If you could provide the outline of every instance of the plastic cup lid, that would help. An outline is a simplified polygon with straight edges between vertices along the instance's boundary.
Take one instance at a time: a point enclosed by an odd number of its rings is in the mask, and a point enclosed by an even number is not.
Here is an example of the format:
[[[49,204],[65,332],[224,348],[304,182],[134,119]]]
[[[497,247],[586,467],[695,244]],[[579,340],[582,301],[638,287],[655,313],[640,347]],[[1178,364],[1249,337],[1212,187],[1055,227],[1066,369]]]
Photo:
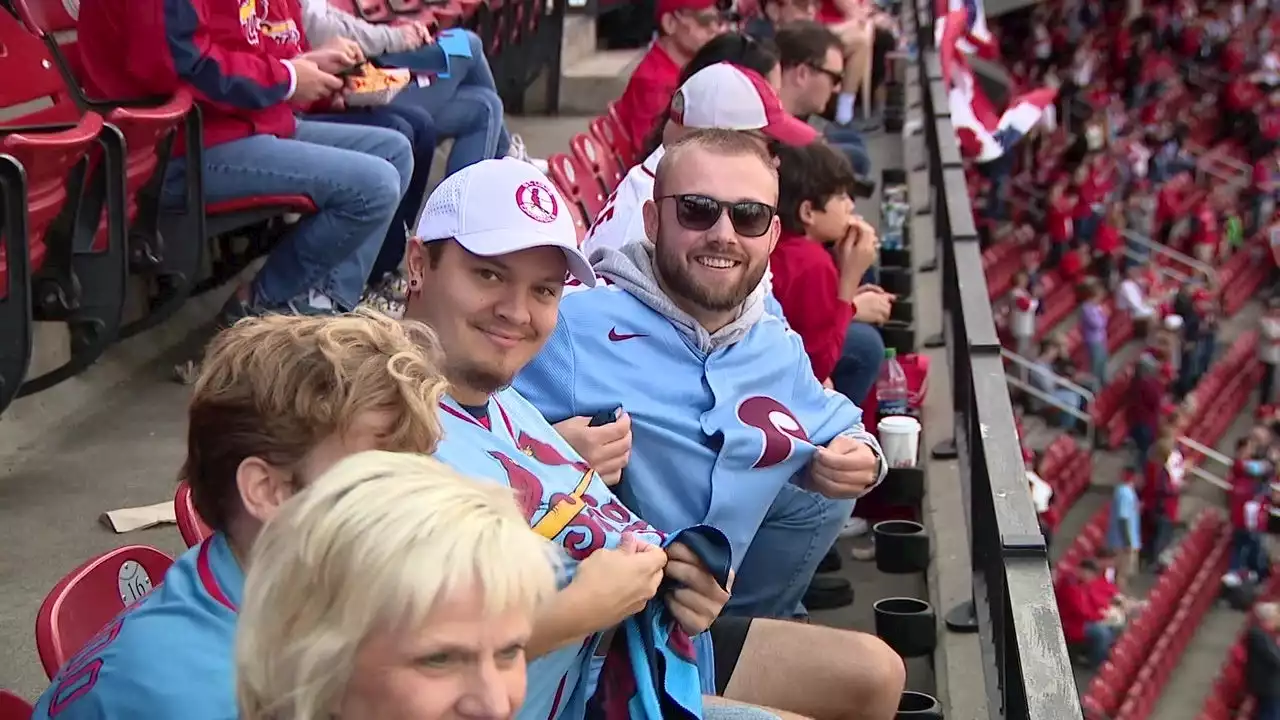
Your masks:
[[[882,431],[886,431],[895,433],[918,432],[922,429],[919,421],[914,418],[906,416],[889,416],[879,420],[878,429]]]

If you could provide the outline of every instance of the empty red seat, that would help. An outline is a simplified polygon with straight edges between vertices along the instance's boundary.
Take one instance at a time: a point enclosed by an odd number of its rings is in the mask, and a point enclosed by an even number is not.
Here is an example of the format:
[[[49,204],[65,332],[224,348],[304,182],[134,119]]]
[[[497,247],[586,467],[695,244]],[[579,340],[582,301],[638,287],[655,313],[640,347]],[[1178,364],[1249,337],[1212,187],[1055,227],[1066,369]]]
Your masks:
[[[47,595],[40,607],[36,623],[36,644],[45,673],[51,678],[65,662],[102,631],[120,612],[140,599],[156,585],[160,584],[173,561],[167,554],[149,546],[134,545],[118,548],[93,558],[63,578]]]
[[[634,154],[624,138],[623,131],[613,115],[607,113],[594,119],[589,126],[591,134],[607,149],[611,151],[624,175],[635,163]]]
[[[593,222],[597,215],[603,210],[606,199],[597,181],[571,155],[557,154],[547,159],[550,177],[569,202],[580,203],[586,222]]]
[[[621,181],[625,171],[621,169],[612,154],[605,150],[597,140],[590,135],[583,133],[579,133],[572,138],[570,142],[571,152],[581,166],[595,176],[603,191],[604,196],[611,194]]]

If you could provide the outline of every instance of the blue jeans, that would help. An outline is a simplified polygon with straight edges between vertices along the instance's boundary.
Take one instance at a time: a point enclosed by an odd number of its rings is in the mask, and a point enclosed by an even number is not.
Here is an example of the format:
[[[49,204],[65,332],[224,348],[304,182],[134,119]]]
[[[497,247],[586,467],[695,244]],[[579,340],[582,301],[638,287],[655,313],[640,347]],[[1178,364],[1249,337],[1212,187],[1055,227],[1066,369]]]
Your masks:
[[[366,281],[413,170],[412,148],[404,136],[392,130],[299,120],[294,138],[257,135],[205,149],[204,194],[208,203],[268,195],[306,195],[313,200],[318,212],[301,220],[271,253],[254,281],[254,305],[263,309],[279,309],[314,289],[325,293],[343,310],[353,309],[360,300]],[[183,158],[171,163],[165,176],[164,202],[181,202],[186,171]]]
[[[829,143],[845,153],[857,174],[864,177],[870,176],[872,171],[871,162],[864,140],[858,131],[850,127],[829,123],[826,127],[824,134]]]
[[[789,618],[804,615],[802,598],[822,558],[834,543],[842,526],[852,513],[855,501],[830,499],[792,484],[786,484],[776,497],[739,566],[732,594],[725,610],[728,615]]]
[[[1269,561],[1260,533],[1237,529],[1233,532],[1230,570],[1234,572],[1245,571],[1250,571],[1265,579],[1269,570]]]
[[[1086,625],[1084,647],[1086,658],[1092,668],[1096,668],[1106,661],[1117,634],[1115,629],[1102,623],[1094,622]]]
[[[1091,373],[1097,381],[1099,388],[1107,383],[1107,367],[1109,356],[1106,338],[1096,341],[1086,341],[1085,344],[1089,360]]]
[[[864,323],[851,322],[846,334],[841,357],[837,362],[831,376],[832,383],[835,389],[860,406],[864,403],[871,389],[878,377],[885,352],[885,346],[879,332],[873,327]]]
[[[1155,440],[1155,428],[1139,424],[1132,424],[1130,428],[1129,435],[1134,443],[1136,451],[1136,462],[1135,467],[1141,470],[1145,465],[1146,459],[1150,449]]]
[[[413,232],[426,197],[434,153],[437,145],[437,133],[434,120],[428,112],[420,107],[389,105],[365,109],[356,109],[343,113],[309,116],[310,120],[388,128],[404,135],[413,147],[413,170],[407,187],[368,279],[372,283],[400,266],[407,244],[406,230]]]
[[[470,45],[471,57],[449,57],[449,77],[433,79],[428,87],[418,87],[415,83],[398,95],[392,104],[422,107],[433,116],[440,136],[453,139],[446,169],[446,176],[482,160],[505,156],[510,146],[510,137],[505,126],[503,105],[480,38],[473,32],[465,31]],[[439,52],[439,48],[425,48],[419,52]]]

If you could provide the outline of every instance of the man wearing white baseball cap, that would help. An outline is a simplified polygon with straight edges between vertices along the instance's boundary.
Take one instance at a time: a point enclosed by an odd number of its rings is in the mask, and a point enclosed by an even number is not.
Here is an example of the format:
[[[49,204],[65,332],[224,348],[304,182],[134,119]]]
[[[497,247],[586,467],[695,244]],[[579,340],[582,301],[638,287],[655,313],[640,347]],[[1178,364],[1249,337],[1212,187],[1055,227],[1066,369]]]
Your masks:
[[[542,608],[523,652],[529,660],[527,696],[517,718],[580,718],[594,688],[591,659],[604,631],[620,625],[655,597],[664,577],[690,590],[666,596],[671,615],[690,633],[704,631],[729,596],[696,553],[673,534],[664,536],[630,511],[613,495],[600,468],[590,468],[574,447],[585,438],[589,443],[629,442],[629,421],[622,412],[612,424],[592,428],[583,422],[570,433],[553,427],[510,385],[513,378],[542,347],[556,325],[566,273],[584,285],[594,286],[596,277],[576,245],[576,231],[558,191],[533,166],[515,159],[485,160],[450,176],[431,194],[406,258],[410,288],[405,316],[428,323],[440,338],[449,390],[439,405],[444,435],[435,456],[471,476],[505,483],[514,490],[532,528],[561,549],[569,583]],[[704,718],[778,720],[774,713],[740,704],[708,706]],[[695,687],[687,701],[700,706],[702,699]],[[695,602],[684,597],[687,592],[701,593]],[[695,605],[694,616],[680,601]]]
[[[671,101],[670,118],[663,132],[663,144],[671,144],[692,130],[713,128],[735,130],[756,134],[765,142],[773,140],[792,145],[805,145],[820,138],[817,130],[785,111],[772,86],[759,73],[730,63],[718,63],[698,71],[676,92]],[[630,241],[644,238],[642,206],[652,198],[655,169],[666,152],[661,145],[642,163],[633,167],[615,190],[596,219],[583,243],[583,249],[590,256],[601,248],[618,248]]]

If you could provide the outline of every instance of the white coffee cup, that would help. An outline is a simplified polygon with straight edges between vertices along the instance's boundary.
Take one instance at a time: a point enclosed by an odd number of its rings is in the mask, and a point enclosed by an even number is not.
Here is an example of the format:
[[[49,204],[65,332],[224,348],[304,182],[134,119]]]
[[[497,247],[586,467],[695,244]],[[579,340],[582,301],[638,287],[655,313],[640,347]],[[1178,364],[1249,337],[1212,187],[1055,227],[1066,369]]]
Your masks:
[[[921,428],[919,421],[912,417],[895,415],[881,418],[877,427],[879,440],[888,468],[910,468],[916,466]]]

